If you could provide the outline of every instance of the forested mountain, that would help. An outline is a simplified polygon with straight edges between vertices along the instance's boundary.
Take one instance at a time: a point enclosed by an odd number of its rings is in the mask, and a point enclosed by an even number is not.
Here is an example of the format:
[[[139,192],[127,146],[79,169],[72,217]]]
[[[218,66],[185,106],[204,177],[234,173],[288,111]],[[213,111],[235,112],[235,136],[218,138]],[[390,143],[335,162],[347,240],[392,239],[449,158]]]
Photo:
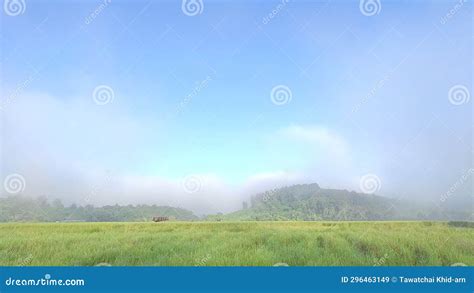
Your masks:
[[[184,209],[165,206],[147,205],[131,205],[123,206],[115,205],[111,206],[95,207],[91,205],[81,206],[72,205],[66,207],[58,200],[50,202],[45,198],[40,197],[35,199],[18,196],[12,196],[4,198],[0,198],[0,222],[44,222],[67,221],[106,222],[151,221],[153,216],[159,216],[168,217],[172,220],[194,220],[198,219],[192,212]]]
[[[467,208],[465,211],[442,209],[438,207],[430,207],[420,204],[383,197],[375,195],[358,193],[352,191],[320,188],[318,184],[305,184],[303,185],[296,185],[268,191],[252,197],[249,207],[227,215],[210,216],[209,219],[234,220],[369,220],[467,220],[472,216]]]

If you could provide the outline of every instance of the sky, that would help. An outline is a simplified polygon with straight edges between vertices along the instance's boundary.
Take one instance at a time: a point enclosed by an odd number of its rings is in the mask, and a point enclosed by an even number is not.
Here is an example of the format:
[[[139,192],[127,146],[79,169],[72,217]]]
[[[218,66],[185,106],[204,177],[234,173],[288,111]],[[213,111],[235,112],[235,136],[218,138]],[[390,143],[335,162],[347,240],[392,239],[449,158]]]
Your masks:
[[[472,3],[468,1],[399,1],[377,0],[347,1],[192,1],[111,1],[4,0],[0,24],[1,60],[0,118],[1,196],[15,195],[44,196],[82,205],[154,203],[187,208],[199,214],[234,211],[257,192],[288,185],[315,182],[325,188],[345,189],[442,205],[472,205],[473,193],[472,49],[473,35]]]

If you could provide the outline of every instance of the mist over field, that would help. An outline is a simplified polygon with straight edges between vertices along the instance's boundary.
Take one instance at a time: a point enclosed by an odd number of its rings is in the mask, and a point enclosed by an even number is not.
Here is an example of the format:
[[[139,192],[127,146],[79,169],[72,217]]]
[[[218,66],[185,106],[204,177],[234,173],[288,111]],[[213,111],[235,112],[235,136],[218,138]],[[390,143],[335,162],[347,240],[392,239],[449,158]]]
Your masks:
[[[408,1],[400,5],[393,1],[383,1],[377,13],[367,12],[355,1],[271,1],[240,3],[205,1],[203,11],[194,15],[184,14],[180,3],[172,1],[160,3],[139,1],[134,6],[120,1],[59,3],[52,1],[29,1],[22,16],[1,15],[0,164],[0,197],[45,197],[51,201],[58,198],[66,205],[156,204],[187,209],[198,215],[235,212],[252,203],[251,196],[286,186],[317,183],[321,188],[354,191],[360,194],[378,195],[407,203],[423,203],[423,209],[438,208],[462,211],[465,220],[472,219],[474,180],[473,158],[472,43],[472,3],[455,1]],[[246,212],[238,216],[252,218],[254,214]]]

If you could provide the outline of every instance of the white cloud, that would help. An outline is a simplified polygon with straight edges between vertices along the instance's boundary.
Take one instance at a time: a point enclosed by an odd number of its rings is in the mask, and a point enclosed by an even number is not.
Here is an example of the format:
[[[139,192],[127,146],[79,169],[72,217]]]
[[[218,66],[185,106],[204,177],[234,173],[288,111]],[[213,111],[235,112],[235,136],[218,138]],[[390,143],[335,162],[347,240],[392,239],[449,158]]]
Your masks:
[[[294,154],[297,153],[307,165],[300,167],[299,172],[305,176],[302,176],[304,183],[317,183],[323,186],[338,188],[344,188],[356,190],[357,186],[353,180],[360,172],[353,161],[350,145],[341,135],[334,130],[324,126],[318,125],[293,125],[280,129],[276,134],[293,148],[287,152]]]
[[[296,142],[300,142],[308,144],[314,147],[319,147],[326,152],[329,153],[339,155],[337,156],[347,155],[348,149],[347,144],[342,137],[341,137],[333,131],[325,127],[310,125],[312,126],[307,126],[291,125],[293,126],[286,127],[280,130],[280,133],[285,137]]]

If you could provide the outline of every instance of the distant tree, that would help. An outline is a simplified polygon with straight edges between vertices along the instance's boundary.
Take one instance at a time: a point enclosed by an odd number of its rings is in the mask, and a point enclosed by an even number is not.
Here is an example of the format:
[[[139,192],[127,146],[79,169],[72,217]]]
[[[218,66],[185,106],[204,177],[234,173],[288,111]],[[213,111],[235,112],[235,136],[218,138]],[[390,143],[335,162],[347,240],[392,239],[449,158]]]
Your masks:
[[[170,219],[183,220],[192,220],[199,219],[192,212],[184,209],[164,206],[148,205],[132,206],[134,205],[122,206],[116,205],[112,206],[94,207],[93,205],[79,206],[74,204],[66,208],[60,200],[55,200],[49,203],[46,197],[36,198],[36,199],[20,196],[12,196],[4,198],[0,198],[0,222],[25,221],[47,222],[68,220],[81,221],[139,221],[150,220],[155,216],[169,217]]]

